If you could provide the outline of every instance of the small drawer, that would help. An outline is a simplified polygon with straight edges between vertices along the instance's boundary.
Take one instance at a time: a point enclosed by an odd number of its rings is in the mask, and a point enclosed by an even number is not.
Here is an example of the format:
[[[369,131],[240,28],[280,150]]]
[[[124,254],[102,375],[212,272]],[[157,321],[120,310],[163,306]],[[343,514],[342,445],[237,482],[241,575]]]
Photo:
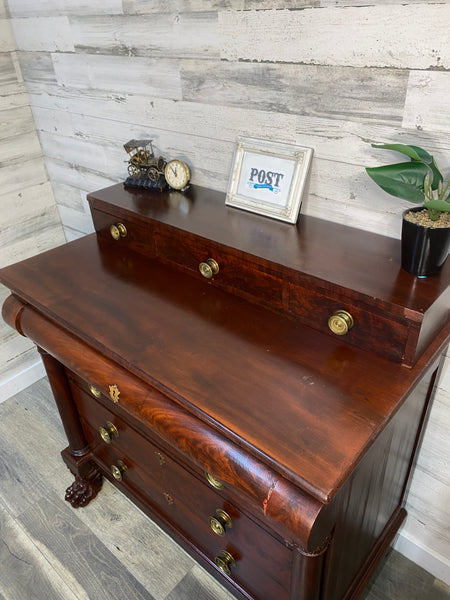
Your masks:
[[[156,250],[161,261],[166,261],[186,271],[219,287],[249,300],[276,310],[283,310],[283,281],[272,274],[259,265],[246,260],[241,256],[222,246],[211,241],[202,240],[198,237],[185,235],[182,246],[175,238],[157,233],[155,237]],[[218,273],[214,273],[214,269],[202,268],[211,258],[217,263]]]
[[[99,239],[108,242],[116,248],[126,250],[130,250],[150,257],[154,256],[154,245],[148,229],[128,220],[97,210],[93,212],[94,225]]]
[[[359,306],[344,299],[332,298],[298,285],[291,285],[289,296],[289,309],[292,314],[298,317],[306,324],[316,329],[335,335],[330,329],[329,320],[336,312],[342,310],[351,315],[354,324],[342,336],[342,340],[356,346],[379,354],[397,362],[401,361],[404,356],[409,329],[407,321],[382,316],[372,311],[368,308]]]

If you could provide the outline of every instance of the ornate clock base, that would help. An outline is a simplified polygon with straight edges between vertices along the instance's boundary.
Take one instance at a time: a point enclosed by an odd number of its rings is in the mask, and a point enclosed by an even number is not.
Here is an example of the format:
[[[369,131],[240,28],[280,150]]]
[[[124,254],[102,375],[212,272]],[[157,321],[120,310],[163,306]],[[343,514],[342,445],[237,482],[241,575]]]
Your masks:
[[[97,472],[93,477],[88,479],[76,476],[72,485],[67,488],[65,495],[65,500],[69,502],[75,508],[86,506],[90,501],[96,497],[102,486],[102,475]]]

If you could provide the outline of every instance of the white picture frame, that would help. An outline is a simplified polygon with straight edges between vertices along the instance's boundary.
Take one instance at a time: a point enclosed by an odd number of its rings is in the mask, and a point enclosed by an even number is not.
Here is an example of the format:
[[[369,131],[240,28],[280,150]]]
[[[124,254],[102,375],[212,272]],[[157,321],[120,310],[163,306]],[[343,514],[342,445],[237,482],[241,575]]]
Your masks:
[[[299,212],[313,154],[312,148],[265,140],[244,137],[240,136],[237,140],[232,171],[230,178],[226,200],[226,205],[238,208],[272,218],[281,220],[291,223],[297,222]]]

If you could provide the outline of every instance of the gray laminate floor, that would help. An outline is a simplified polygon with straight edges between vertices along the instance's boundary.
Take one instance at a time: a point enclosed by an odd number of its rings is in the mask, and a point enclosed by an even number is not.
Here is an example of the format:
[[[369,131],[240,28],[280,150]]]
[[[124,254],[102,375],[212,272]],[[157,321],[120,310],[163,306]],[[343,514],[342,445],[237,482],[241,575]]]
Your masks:
[[[74,510],[63,499],[65,489],[72,483],[72,477],[60,458],[60,450],[66,445],[62,427],[46,378],[0,405],[0,600],[233,600],[233,596],[221,586],[110,484],[106,481],[98,498],[85,508]],[[450,588],[392,550],[381,564],[362,596],[362,600],[450,600]]]

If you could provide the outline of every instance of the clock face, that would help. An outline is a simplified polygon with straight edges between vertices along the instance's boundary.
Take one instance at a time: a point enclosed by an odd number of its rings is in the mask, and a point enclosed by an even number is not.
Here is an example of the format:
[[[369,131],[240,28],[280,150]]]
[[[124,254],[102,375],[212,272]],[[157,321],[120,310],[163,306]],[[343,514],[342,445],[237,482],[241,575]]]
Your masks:
[[[180,190],[186,187],[189,181],[190,177],[190,172],[188,166],[181,160],[176,159],[168,162],[166,165],[164,173],[166,181],[170,187],[176,190]]]

